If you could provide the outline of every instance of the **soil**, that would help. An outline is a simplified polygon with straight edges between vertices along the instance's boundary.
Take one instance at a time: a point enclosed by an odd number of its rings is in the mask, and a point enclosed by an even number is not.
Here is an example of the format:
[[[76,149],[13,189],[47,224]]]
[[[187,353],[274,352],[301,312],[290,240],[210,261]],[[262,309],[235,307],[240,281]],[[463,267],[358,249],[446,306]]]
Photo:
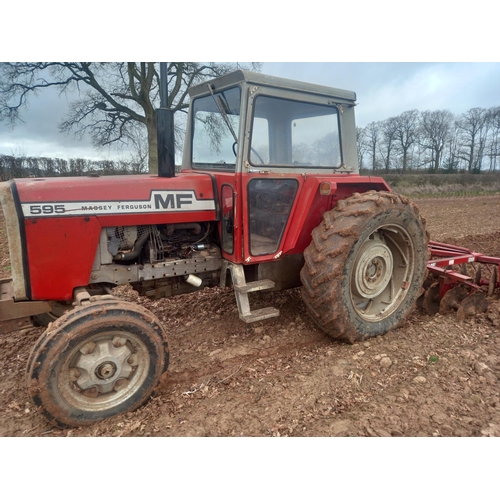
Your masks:
[[[25,385],[25,368],[31,347],[44,329],[32,328],[0,336],[0,436],[500,436],[500,291],[490,298],[488,311],[460,321],[455,314],[429,316],[417,307],[398,328],[380,337],[351,345],[332,340],[317,328],[307,314],[298,289],[262,294],[255,299],[253,307],[279,307],[281,317],[250,325],[239,320],[232,290],[208,289],[188,295],[154,301],[140,297],[128,287],[120,287],[116,294],[127,300],[137,302],[155,313],[167,328],[171,354],[170,365],[159,386],[147,403],[137,410],[85,427],[63,430],[52,427],[36,410],[28,396]],[[423,200],[418,202],[432,239],[460,245],[494,256],[500,256],[500,196]],[[8,252],[3,219],[0,215],[0,278],[9,276]]]

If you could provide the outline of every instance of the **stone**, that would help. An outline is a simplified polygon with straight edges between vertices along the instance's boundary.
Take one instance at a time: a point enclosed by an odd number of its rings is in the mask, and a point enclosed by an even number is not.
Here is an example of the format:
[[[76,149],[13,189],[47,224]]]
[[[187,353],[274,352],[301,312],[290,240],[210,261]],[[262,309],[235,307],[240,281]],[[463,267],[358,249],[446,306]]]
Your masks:
[[[392,362],[390,358],[388,357],[383,357],[380,361],[380,363],[381,367],[386,368],[390,367],[392,364]]]
[[[439,425],[441,425],[445,423],[448,419],[448,417],[445,413],[441,412],[438,412],[431,416],[431,419]]]
[[[474,370],[477,374],[481,375],[485,375],[487,372],[491,370],[486,364],[482,362],[476,361],[474,364]]]
[[[496,437],[500,436],[500,429],[498,425],[491,423],[486,427],[485,427],[481,430],[481,434],[484,436],[489,437]]]

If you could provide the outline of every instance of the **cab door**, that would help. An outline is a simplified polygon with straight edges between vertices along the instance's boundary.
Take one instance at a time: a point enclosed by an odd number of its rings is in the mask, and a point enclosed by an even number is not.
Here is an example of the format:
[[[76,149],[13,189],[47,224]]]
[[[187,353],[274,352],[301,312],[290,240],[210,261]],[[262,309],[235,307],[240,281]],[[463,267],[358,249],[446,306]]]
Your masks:
[[[300,189],[300,180],[293,176],[276,176],[272,174],[250,174],[244,175],[243,181],[244,227],[244,260],[248,262],[255,262],[277,258],[281,255],[282,243],[286,234],[291,215],[297,195]]]
[[[265,88],[257,89],[250,98],[245,129],[247,133],[245,142],[241,188],[243,227],[243,258],[246,263],[255,263],[279,258],[285,250],[292,253],[294,249],[284,248],[284,241],[291,241],[290,233],[301,231],[302,227],[294,227],[293,221],[298,212],[310,209],[313,195],[309,188],[317,185],[314,178],[330,175],[342,164],[337,107],[320,96],[310,96],[297,92]]]

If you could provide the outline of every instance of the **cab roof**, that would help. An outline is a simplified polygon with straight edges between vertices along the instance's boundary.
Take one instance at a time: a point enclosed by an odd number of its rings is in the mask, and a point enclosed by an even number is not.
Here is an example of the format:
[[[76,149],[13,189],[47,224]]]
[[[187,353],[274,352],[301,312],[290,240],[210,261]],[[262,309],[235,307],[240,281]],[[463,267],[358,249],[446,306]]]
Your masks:
[[[355,92],[314,84],[257,73],[244,70],[238,70],[209,81],[207,81],[192,87],[189,91],[190,98],[192,98],[209,93],[207,84],[211,84],[214,90],[217,90],[243,83],[254,85],[272,87],[280,89],[294,90],[311,94],[339,98],[354,102],[356,98]]]

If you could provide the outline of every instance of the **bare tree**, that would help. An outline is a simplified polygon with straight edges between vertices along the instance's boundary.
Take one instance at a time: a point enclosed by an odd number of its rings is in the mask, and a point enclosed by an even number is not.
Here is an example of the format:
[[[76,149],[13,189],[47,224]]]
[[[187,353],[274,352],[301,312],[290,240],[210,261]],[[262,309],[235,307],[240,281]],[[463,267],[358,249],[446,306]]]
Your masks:
[[[434,111],[422,111],[420,124],[421,146],[431,152],[431,170],[437,173],[441,164],[442,154],[450,133],[451,126],[453,122],[454,116],[449,110],[438,110]]]
[[[375,172],[377,165],[377,153],[379,142],[381,139],[381,126],[380,122],[370,122],[365,128],[365,134],[368,153],[371,158],[372,167],[372,171]]]
[[[128,141],[132,127],[138,124],[145,127],[149,152],[148,163],[150,172],[157,173],[157,142],[155,109],[159,101],[159,74],[155,63],[118,62],[114,63],[64,62],[44,63],[0,63],[0,120],[5,119],[14,125],[20,118],[20,112],[26,105],[30,97],[49,87],[57,87],[62,92],[78,91],[78,98],[71,102],[69,114],[60,125],[60,131],[73,132],[78,136],[89,134],[95,146],[124,143]],[[208,63],[176,62],[168,64],[168,108],[178,112],[185,112],[188,106],[188,88],[207,79],[219,76],[244,66],[237,63]],[[251,69],[259,70],[259,63],[251,63]]]
[[[443,161],[443,168],[449,173],[457,172],[460,168],[460,155],[459,153],[461,145],[458,130],[454,126],[450,131],[443,153],[442,157]]]
[[[408,157],[411,149],[417,140],[419,112],[415,109],[406,111],[399,115],[396,119],[395,127],[396,127],[395,133],[397,142],[402,155],[402,174],[406,173],[408,168]]]
[[[490,132],[487,145],[487,153],[486,153],[489,158],[489,171],[495,171],[500,157],[500,107],[496,107],[494,108],[490,108],[489,111]]]
[[[466,162],[468,173],[480,170],[486,144],[486,139],[488,131],[489,119],[489,114],[487,110],[483,108],[472,108],[465,113],[464,112],[456,122],[457,129],[459,130],[462,139],[461,156]]]
[[[362,169],[364,166],[364,156],[368,149],[366,142],[366,129],[360,127],[356,127],[357,152],[359,168]]]
[[[382,136],[383,141],[379,141],[379,145],[381,153],[383,158],[385,173],[389,173],[390,168],[391,164],[391,155],[394,149],[397,131],[397,121],[395,117],[390,117],[382,122],[381,126]]]

